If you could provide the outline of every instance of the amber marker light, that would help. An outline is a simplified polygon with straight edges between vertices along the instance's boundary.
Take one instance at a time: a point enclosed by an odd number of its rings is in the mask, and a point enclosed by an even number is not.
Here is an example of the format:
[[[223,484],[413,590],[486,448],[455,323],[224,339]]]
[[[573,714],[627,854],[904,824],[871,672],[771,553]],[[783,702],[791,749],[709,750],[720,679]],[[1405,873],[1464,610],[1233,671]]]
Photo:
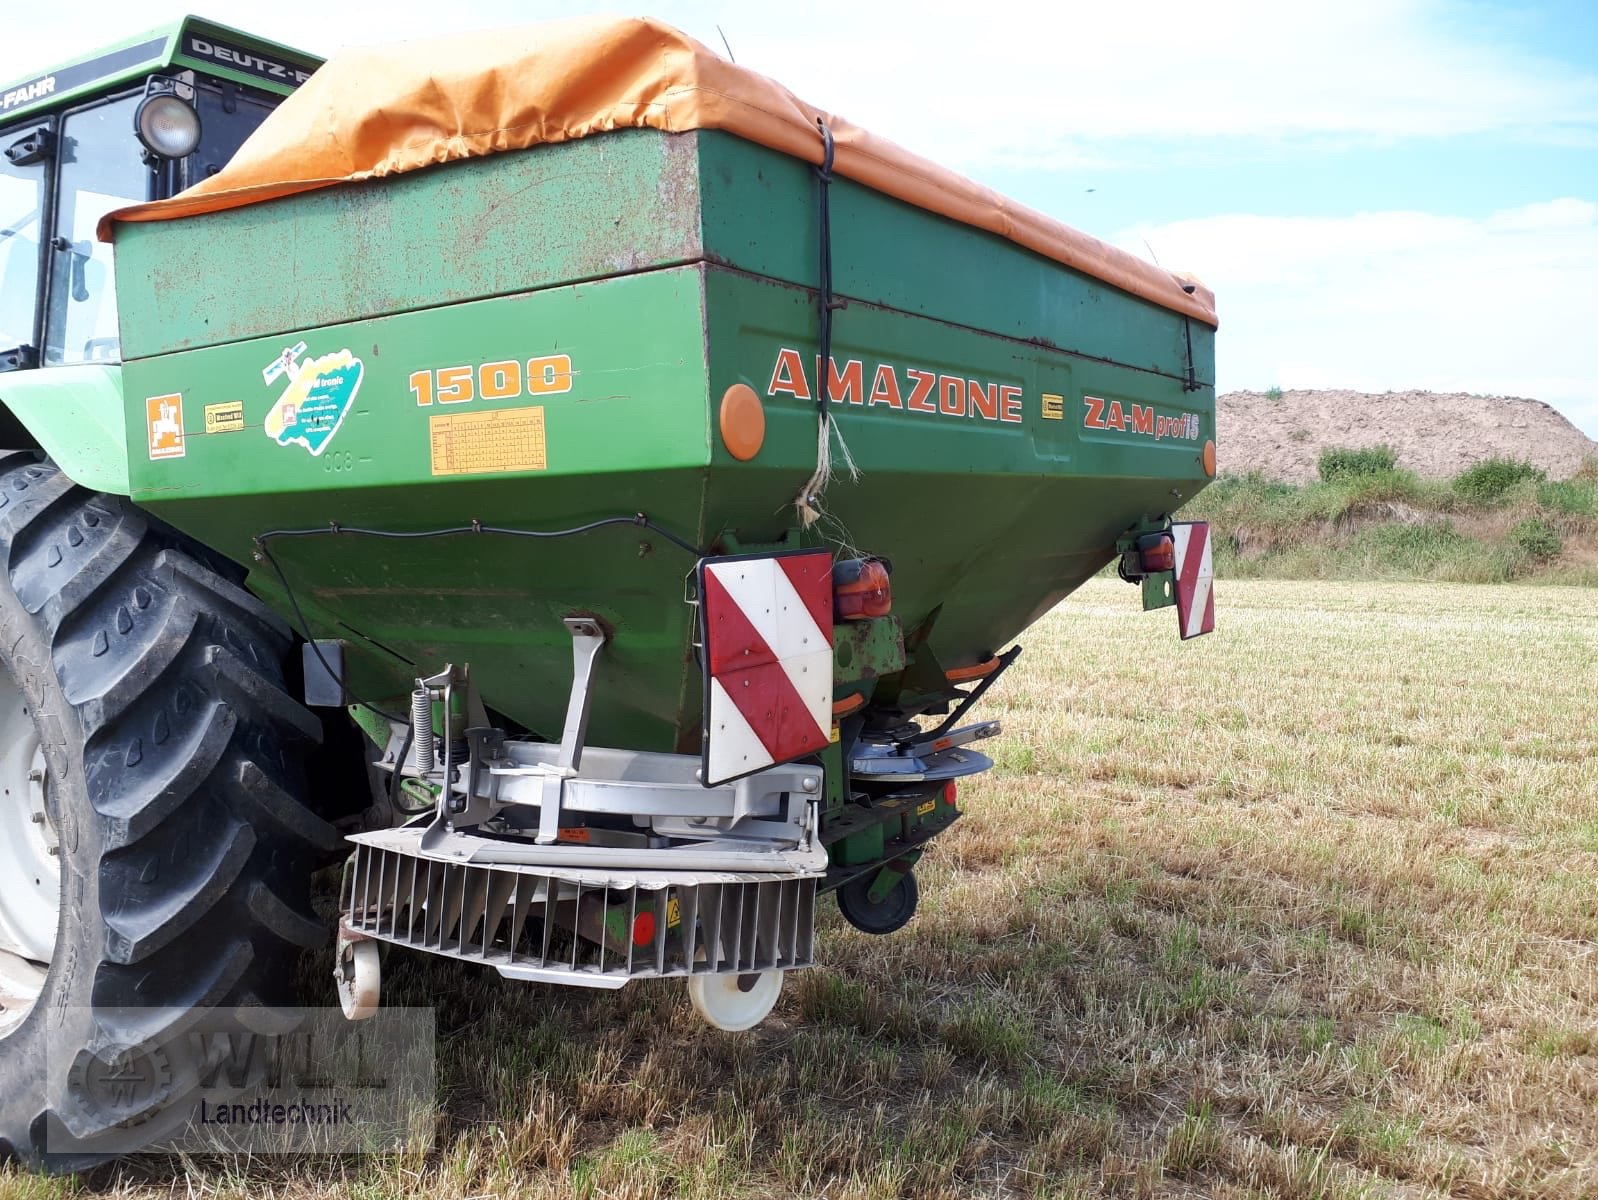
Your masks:
[[[840,621],[860,620],[885,616],[891,611],[892,597],[888,566],[882,560],[870,558],[842,561],[835,564],[833,571],[834,605],[834,619]]]
[[[1137,548],[1141,570],[1146,574],[1152,574],[1171,571],[1175,569],[1175,549],[1173,536],[1168,533],[1157,533],[1142,536],[1138,539]]]
[[[729,453],[738,461],[748,461],[758,453],[763,444],[766,426],[763,406],[757,394],[746,384],[739,383],[729,387],[722,398],[719,414],[719,426],[722,439]]]
[[[1206,475],[1211,478],[1215,476],[1217,467],[1216,446],[1214,440],[1206,440],[1202,450],[1202,465]]]

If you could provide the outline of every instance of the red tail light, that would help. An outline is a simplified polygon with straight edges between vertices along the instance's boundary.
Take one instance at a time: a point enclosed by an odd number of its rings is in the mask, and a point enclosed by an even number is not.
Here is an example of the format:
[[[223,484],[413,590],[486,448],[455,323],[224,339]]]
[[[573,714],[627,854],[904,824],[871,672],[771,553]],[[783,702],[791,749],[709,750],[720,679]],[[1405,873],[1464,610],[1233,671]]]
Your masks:
[[[1145,574],[1173,571],[1175,567],[1175,549],[1173,537],[1167,533],[1146,534],[1138,539],[1137,548],[1140,567]]]
[[[834,617],[840,621],[858,620],[886,616],[891,611],[892,599],[888,565],[883,560],[869,558],[842,561],[835,564],[833,571]]]

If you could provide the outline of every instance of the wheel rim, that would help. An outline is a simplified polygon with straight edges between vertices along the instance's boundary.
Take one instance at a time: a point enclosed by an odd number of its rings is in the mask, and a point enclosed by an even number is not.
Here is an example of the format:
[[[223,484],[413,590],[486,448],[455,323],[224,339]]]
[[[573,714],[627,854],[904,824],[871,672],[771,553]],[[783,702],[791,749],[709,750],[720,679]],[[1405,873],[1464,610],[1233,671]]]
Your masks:
[[[705,975],[691,976],[688,981],[690,999],[697,1012],[712,1026],[726,1031],[741,1031],[749,1029],[762,1021],[774,1008],[782,988],[783,973],[780,969],[742,975]]]
[[[0,1037],[22,1020],[38,998],[55,948],[60,912],[60,870],[59,843],[46,800],[49,785],[48,770],[31,703],[7,672],[0,671]]]
[[[377,943],[370,940],[347,942],[341,940],[334,972],[336,986],[344,1016],[351,1021],[365,1020],[375,1014],[380,1002],[381,961]]]
[[[878,903],[870,899],[871,874],[867,874],[842,886],[837,893],[837,903],[846,920],[862,932],[878,935],[894,932],[906,925],[914,914],[918,903],[918,890],[913,873],[907,872],[899,878],[888,894]]]

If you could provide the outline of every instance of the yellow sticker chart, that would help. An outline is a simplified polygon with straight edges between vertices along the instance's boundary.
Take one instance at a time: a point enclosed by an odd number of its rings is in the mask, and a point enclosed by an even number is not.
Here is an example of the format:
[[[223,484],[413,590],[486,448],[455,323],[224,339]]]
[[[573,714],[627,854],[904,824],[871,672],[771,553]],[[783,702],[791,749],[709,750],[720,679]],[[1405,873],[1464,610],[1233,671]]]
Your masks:
[[[210,434],[243,430],[245,426],[243,404],[240,400],[216,404],[204,405],[205,433]]]
[[[429,418],[432,474],[436,476],[544,470],[547,465],[543,406],[526,407],[433,416]]]

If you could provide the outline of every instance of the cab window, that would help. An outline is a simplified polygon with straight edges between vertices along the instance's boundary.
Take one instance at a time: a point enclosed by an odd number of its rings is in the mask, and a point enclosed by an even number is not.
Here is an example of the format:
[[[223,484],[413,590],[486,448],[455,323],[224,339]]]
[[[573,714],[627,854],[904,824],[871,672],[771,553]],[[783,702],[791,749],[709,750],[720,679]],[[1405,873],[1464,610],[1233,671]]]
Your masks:
[[[141,148],[133,133],[133,116],[141,95],[136,94],[66,115],[62,123],[58,151],[56,234],[49,251],[50,277],[45,365],[65,365],[118,360],[119,354],[111,245],[97,241],[96,229],[101,217],[111,210],[148,199],[153,175],[141,158]]]
[[[0,133],[0,149],[15,153],[0,153],[0,354],[35,345],[35,315],[40,264],[41,232],[49,155],[29,155],[25,144],[45,126],[35,122]]]

